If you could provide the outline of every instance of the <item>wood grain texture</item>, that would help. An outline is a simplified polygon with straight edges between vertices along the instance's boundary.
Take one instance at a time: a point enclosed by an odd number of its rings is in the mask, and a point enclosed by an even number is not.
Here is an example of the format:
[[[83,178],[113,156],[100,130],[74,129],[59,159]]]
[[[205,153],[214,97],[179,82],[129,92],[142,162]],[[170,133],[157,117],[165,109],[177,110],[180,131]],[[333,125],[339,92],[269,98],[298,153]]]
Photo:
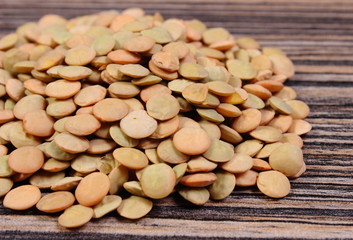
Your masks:
[[[283,49],[296,64],[296,75],[286,84],[295,88],[299,98],[309,104],[311,111],[308,121],[313,125],[313,130],[304,137],[305,142],[304,153],[308,171],[300,178],[292,181],[292,190],[289,196],[281,200],[269,199],[254,188],[238,188],[224,201],[207,203],[204,207],[193,207],[176,196],[156,201],[152,212],[146,217],[137,221],[129,221],[112,214],[102,219],[93,221],[78,230],[66,230],[57,225],[57,215],[46,215],[34,210],[16,212],[0,207],[0,239],[106,239],[117,238],[138,239],[142,237],[148,239],[239,238],[301,238],[312,239],[335,238],[353,238],[353,63],[353,0],[323,0],[319,1],[297,0],[229,0],[225,1],[205,0],[175,0],[171,1],[153,0],[101,0],[45,0],[2,0],[0,4],[0,36],[8,33],[24,22],[34,21],[44,14],[51,13],[60,14],[68,18],[109,9],[122,9],[130,7],[143,7],[148,13],[161,12],[166,18],[175,17],[186,19],[198,18],[211,27],[222,26],[230,30],[236,37],[245,36],[255,37],[263,46],[271,46]]]

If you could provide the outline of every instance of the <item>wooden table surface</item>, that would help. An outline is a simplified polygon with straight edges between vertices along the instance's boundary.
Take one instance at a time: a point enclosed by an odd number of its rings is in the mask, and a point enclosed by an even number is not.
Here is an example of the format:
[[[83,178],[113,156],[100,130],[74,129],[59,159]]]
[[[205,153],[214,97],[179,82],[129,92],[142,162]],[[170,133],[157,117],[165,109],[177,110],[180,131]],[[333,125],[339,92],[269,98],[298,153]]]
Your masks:
[[[285,199],[277,200],[269,199],[252,188],[238,188],[224,201],[207,203],[204,207],[191,207],[176,197],[157,201],[152,212],[146,217],[137,221],[124,220],[112,214],[99,220],[95,220],[78,230],[66,230],[57,225],[57,215],[48,216],[33,210],[21,212],[10,211],[0,206],[0,239],[104,239],[119,238],[138,239],[142,237],[152,239],[185,239],[201,237],[212,238],[353,238],[353,95],[353,0],[323,0],[319,1],[301,0],[230,0],[226,1],[208,0],[175,0],[171,1],[155,0],[117,0],[63,0],[59,1],[21,0],[1,0],[0,5],[0,35],[11,32],[22,23],[36,20],[41,16],[48,13],[54,13],[69,17],[110,9],[119,10],[130,7],[143,7],[148,13],[161,12],[166,18],[177,17],[185,19],[198,18],[211,27],[223,26],[230,30],[236,37],[245,36],[255,37],[263,46],[271,46],[283,49],[296,64],[296,75],[285,84],[293,87],[297,90],[299,98],[309,104],[311,111],[308,121],[313,125],[313,130],[304,137],[305,142],[304,153],[308,168],[306,173],[298,179],[292,181],[292,191]]]

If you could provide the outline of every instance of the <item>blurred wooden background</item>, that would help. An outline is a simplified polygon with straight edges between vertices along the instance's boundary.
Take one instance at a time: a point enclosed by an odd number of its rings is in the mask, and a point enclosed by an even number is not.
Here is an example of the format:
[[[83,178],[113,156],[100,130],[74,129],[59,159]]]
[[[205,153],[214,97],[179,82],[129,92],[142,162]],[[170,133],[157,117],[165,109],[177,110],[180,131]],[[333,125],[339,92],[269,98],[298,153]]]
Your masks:
[[[304,137],[305,143],[304,152],[308,170],[302,177],[293,181],[291,194],[283,200],[271,200],[252,188],[236,188],[232,195],[223,201],[209,203],[202,207],[192,207],[177,197],[157,201],[152,212],[139,221],[129,221],[112,214],[99,220],[95,220],[78,230],[65,230],[57,225],[57,215],[46,215],[35,210],[16,212],[5,209],[0,205],[0,239],[98,239],[124,238],[135,239],[145,238],[152,239],[162,239],[222,238],[352,238],[353,226],[353,99],[353,0],[318,0],[314,1],[302,0],[249,0],[245,1],[183,0],[164,1],[160,0],[137,1],[91,0],[2,0],[0,4],[0,36],[13,31],[16,27],[25,22],[38,20],[40,16],[49,13],[56,13],[69,18],[75,16],[113,9],[121,10],[130,7],[143,7],[147,13],[161,12],[166,18],[175,17],[186,19],[196,18],[202,20],[210,27],[222,26],[230,30],[236,37],[245,36],[255,37],[263,46],[271,46],[283,49],[295,63],[297,71],[295,76],[285,84],[295,88],[300,99],[308,103],[312,111],[308,119],[314,127],[312,131]]]

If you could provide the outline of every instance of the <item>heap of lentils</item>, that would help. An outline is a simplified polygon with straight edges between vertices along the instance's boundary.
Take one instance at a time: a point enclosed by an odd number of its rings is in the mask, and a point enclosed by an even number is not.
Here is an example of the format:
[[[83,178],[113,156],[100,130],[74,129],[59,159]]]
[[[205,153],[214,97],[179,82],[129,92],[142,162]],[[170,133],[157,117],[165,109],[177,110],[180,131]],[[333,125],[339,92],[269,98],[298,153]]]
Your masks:
[[[175,192],[193,204],[202,205],[211,200],[221,200],[230,195],[235,188],[254,186],[270,198],[282,198],[290,193],[290,179],[300,177],[306,170],[302,152],[303,142],[300,136],[310,131],[311,125],[305,120],[310,110],[304,102],[296,99],[296,92],[283,83],[294,75],[293,63],[280,48],[261,47],[256,40],[246,37],[236,38],[222,27],[208,28],[199,20],[165,19],[158,13],[148,16],[141,8],[130,8],[121,12],[109,11],[68,19],[52,14],[43,16],[38,22],[25,23],[12,33],[2,37],[0,43],[0,194],[4,207],[15,210],[24,210],[34,207],[46,213],[60,213],[58,221],[61,226],[71,228],[82,226],[94,218],[99,218],[112,211],[127,219],[139,219],[151,211],[154,199],[162,199]]]

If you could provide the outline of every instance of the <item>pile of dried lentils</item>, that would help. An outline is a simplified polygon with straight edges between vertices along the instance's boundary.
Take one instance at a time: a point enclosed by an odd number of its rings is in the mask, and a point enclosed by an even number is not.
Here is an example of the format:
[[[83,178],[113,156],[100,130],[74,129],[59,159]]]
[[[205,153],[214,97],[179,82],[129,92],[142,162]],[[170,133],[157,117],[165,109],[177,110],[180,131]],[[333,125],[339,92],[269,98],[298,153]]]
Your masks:
[[[256,40],[247,37],[235,39],[225,28],[208,28],[200,20],[164,19],[160,14],[146,15],[142,9],[132,8],[120,12],[108,11],[67,20],[59,15],[45,15],[37,23],[31,22],[18,27],[16,32],[0,38],[0,195],[3,199],[3,206],[15,210],[24,210],[35,206],[41,211],[51,213],[63,211],[58,219],[60,225],[69,228],[82,226],[92,218],[99,218],[112,211],[130,219],[138,219],[149,213],[153,205],[152,200],[164,198],[175,192],[195,205],[204,205],[209,199],[220,200],[231,194],[236,186],[257,186],[262,193],[273,198],[284,198],[290,191],[289,178],[297,178],[306,171],[302,150],[303,142],[300,136],[310,131],[311,126],[305,119],[309,113],[309,106],[296,98],[296,92],[290,87],[284,86],[284,82],[295,74],[293,64],[283,51],[273,48],[261,48]],[[123,199],[117,194],[128,192],[131,196]]]

